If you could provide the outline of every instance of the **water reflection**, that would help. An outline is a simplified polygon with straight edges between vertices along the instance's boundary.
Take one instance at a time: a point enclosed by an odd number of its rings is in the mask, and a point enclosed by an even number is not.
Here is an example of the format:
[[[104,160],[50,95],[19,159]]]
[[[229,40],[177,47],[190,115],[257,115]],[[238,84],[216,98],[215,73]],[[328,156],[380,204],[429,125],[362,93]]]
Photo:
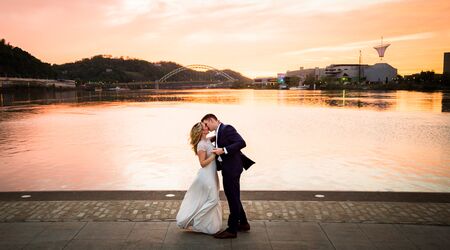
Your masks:
[[[376,92],[241,90],[185,90],[179,91],[150,91],[88,92],[59,92],[1,93],[2,105],[0,109],[0,191],[24,190],[149,189],[186,189],[200,168],[187,143],[188,129],[206,113],[214,112],[225,122],[235,125],[247,141],[248,147],[243,151],[257,161],[257,165],[243,175],[242,188],[248,190],[343,190],[450,191],[450,119],[449,108],[449,94],[440,92],[429,93],[400,91]]]
[[[441,111],[444,112],[450,112],[450,93],[446,92],[447,93],[443,93],[442,100],[442,107]]]
[[[444,92],[434,92],[430,93],[409,91],[366,91],[362,92],[356,91],[300,91],[256,90],[148,90],[91,92],[87,91],[67,91],[63,92],[53,91],[32,90],[25,92],[11,92],[1,93],[1,106],[39,105],[63,103],[75,103],[84,104],[93,102],[181,102],[226,104],[251,103],[266,105],[294,105],[324,107],[332,107],[366,109],[382,111],[408,111],[441,112],[450,112],[450,93]]]

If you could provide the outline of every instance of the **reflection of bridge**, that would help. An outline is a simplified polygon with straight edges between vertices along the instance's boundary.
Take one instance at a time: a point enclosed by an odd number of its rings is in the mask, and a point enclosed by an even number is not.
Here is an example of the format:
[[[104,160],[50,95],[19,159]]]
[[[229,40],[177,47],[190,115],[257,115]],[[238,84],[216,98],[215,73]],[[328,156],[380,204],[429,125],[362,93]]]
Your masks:
[[[163,89],[180,89],[203,88],[230,88],[233,86],[233,82],[229,81],[172,81],[174,82],[168,81],[163,83],[147,81],[136,81],[132,82],[108,83],[90,83],[82,86],[83,89],[90,90],[98,89],[109,90],[139,89],[159,89],[160,85],[164,85]],[[120,87],[117,89],[115,88]]]
[[[196,64],[192,64],[194,65],[189,65],[180,67],[174,70],[173,70],[165,75],[160,79],[156,82],[167,82],[167,79],[183,71],[188,70],[192,70],[196,71],[198,70],[213,71],[218,75],[220,75],[227,79],[226,81],[230,81],[233,82],[237,80],[235,79],[226,73],[213,67],[206,65]]]

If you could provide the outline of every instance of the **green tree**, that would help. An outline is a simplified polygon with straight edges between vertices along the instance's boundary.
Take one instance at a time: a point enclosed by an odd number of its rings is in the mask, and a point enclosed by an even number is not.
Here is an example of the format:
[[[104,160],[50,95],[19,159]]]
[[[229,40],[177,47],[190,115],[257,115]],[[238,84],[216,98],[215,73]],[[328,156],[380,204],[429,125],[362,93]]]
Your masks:
[[[308,74],[306,77],[305,81],[304,82],[305,85],[310,85],[315,83],[316,81],[315,76],[312,74]]]
[[[20,77],[41,78],[52,78],[56,75],[52,68],[50,64],[42,62],[27,52],[17,47],[11,46],[10,44],[6,43],[5,39],[0,39],[0,76]]]
[[[298,86],[299,84],[300,78],[296,76],[291,76],[287,77],[288,76],[284,77],[284,81],[286,85],[287,84],[290,87]]]

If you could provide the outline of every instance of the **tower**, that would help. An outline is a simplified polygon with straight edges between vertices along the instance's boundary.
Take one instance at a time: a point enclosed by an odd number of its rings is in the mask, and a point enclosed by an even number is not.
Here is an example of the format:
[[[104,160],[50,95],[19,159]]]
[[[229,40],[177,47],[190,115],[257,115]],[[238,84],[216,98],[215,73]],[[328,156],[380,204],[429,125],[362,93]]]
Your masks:
[[[381,44],[374,47],[375,51],[376,49],[380,58],[381,61],[384,56],[385,52],[388,46],[389,48],[390,44],[383,44],[383,37],[381,37]]]
[[[446,52],[445,51],[444,56],[443,73],[446,74],[450,74],[450,52]]]

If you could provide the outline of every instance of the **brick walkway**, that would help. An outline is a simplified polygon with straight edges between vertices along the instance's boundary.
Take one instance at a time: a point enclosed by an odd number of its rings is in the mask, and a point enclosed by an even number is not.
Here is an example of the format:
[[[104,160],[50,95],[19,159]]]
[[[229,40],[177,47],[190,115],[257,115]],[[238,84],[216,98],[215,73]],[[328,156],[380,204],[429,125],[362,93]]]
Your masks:
[[[322,222],[326,223],[335,222],[358,223],[380,223],[450,225],[450,203],[422,203],[400,202],[371,202],[337,201],[270,201],[246,200],[243,204],[250,220],[275,221]],[[0,222],[57,222],[78,221],[82,222],[97,221],[130,221],[134,222],[151,221],[174,221],[181,201],[177,200],[104,200],[102,201],[0,201]],[[225,220],[229,213],[227,203],[222,200],[222,204]]]

